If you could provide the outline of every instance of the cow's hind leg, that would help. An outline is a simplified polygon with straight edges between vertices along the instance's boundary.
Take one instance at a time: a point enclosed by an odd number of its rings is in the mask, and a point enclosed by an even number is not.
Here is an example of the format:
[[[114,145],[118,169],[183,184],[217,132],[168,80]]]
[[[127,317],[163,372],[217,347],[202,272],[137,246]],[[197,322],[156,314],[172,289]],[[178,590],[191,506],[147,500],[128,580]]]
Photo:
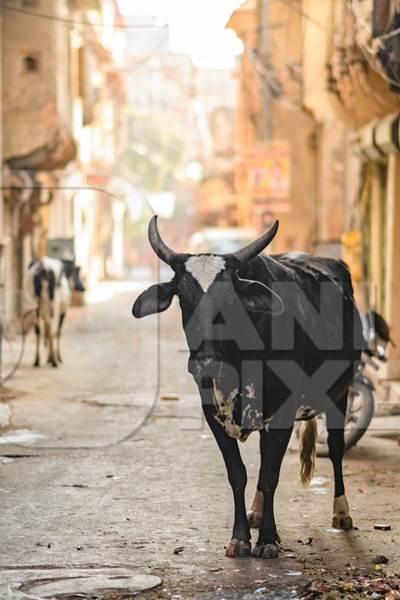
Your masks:
[[[253,550],[253,556],[257,558],[276,558],[278,555],[278,549],[277,544],[280,540],[277,531],[274,515],[274,497],[279,478],[282,461],[288,445],[293,427],[287,428],[287,424],[285,428],[275,428],[268,431],[260,431],[261,467],[259,484],[263,493],[264,498],[263,515],[262,522],[259,531],[259,537],[256,545]]]
[[[352,519],[349,512],[349,507],[345,492],[342,467],[342,461],[344,453],[344,428],[347,405],[347,391],[339,402],[326,413],[326,420],[328,432],[328,440],[329,456],[333,465],[335,490],[334,492],[333,515],[332,527],[345,530],[352,529]]]
[[[256,490],[250,510],[247,515],[248,521],[250,528],[258,529],[261,525],[263,516],[264,496],[261,487],[260,478]]]
[[[246,470],[241,458],[237,440],[231,438],[221,426],[214,418],[214,407],[210,405],[203,405],[205,417],[212,431],[223,456],[227,471],[229,482],[232,488],[234,499],[234,506],[235,510],[232,537],[226,551],[226,556],[231,557],[245,557],[251,555],[250,530],[247,520],[245,504],[245,489],[247,481],[247,477]]]
[[[35,328],[36,346],[35,359],[34,363],[34,367],[40,367],[40,337],[41,333],[40,326],[40,316],[37,314],[35,323],[34,328]]]
[[[62,362],[61,353],[60,343],[62,328],[65,317],[65,312],[60,314],[59,320],[56,337],[57,339],[57,344],[56,353],[57,359],[60,363]]]

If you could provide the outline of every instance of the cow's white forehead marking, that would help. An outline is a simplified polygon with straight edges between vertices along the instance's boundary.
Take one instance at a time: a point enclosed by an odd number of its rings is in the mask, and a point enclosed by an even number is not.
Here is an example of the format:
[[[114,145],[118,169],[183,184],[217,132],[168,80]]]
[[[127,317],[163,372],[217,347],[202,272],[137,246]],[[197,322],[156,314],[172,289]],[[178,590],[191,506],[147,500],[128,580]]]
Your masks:
[[[214,281],[216,277],[225,267],[225,260],[220,256],[212,256],[200,255],[190,257],[185,263],[185,268],[197,281],[203,290],[205,293]]]

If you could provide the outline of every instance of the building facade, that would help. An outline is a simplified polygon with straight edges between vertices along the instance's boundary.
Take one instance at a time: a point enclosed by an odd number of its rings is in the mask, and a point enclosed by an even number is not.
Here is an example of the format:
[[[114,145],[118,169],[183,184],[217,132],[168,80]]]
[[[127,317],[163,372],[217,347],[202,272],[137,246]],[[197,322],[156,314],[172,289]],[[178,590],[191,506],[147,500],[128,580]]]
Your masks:
[[[353,276],[358,285],[360,301],[366,306],[371,306],[382,312],[390,325],[392,338],[395,344],[390,346],[389,361],[379,372],[377,378],[382,398],[386,397],[388,402],[396,406],[400,405],[400,327],[397,316],[400,305],[400,199],[399,191],[400,171],[399,117],[400,113],[400,62],[398,50],[400,46],[399,28],[400,18],[400,4],[396,1],[390,0],[355,2],[332,11],[334,21],[327,77],[331,94],[334,98],[337,115],[352,132],[351,147],[359,162],[359,175],[356,193],[346,198],[347,208],[346,233],[343,238],[344,251],[355,264]],[[357,265],[357,255],[362,257],[361,265]]]
[[[108,245],[103,241],[106,234],[115,240],[122,237],[123,194],[107,192],[114,177],[113,168],[124,143],[124,81],[116,69],[123,42],[122,37],[113,25],[121,20],[116,0],[7,0],[2,4],[1,49],[3,103],[2,118],[3,209],[2,214],[2,274],[4,318],[9,319],[23,310],[22,295],[24,273],[30,261],[49,253],[56,256],[76,256],[88,284],[106,275],[118,275],[122,272],[121,251],[123,240]]]
[[[400,8],[397,0],[361,0],[345,3],[332,0],[295,0],[291,2],[247,1],[233,15],[229,24],[244,40],[245,50],[239,68],[241,91],[237,125],[239,153],[246,157],[249,147],[260,147],[259,154],[247,164],[245,159],[238,171],[239,202],[244,208],[241,213],[261,227],[264,208],[270,222],[277,217],[282,223],[274,251],[304,250],[346,259],[352,272],[358,303],[362,310],[371,307],[383,313],[390,325],[395,346],[391,346],[388,364],[376,375],[381,397],[393,405],[400,406],[400,330],[396,314],[400,306],[399,137],[400,63],[398,59]],[[287,193],[275,198],[270,183],[264,186],[249,180],[249,174],[255,173],[259,180],[272,178],[274,166],[271,155],[275,143],[280,143],[287,153]]]

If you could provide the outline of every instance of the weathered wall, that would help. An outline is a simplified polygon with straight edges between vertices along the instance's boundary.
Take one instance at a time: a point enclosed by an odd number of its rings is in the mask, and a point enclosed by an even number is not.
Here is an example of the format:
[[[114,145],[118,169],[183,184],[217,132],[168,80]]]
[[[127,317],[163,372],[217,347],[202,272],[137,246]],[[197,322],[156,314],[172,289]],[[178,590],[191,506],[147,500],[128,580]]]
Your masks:
[[[54,134],[61,124],[68,125],[70,118],[69,78],[68,59],[69,25],[3,9],[3,51],[2,55],[3,85],[4,159],[27,153],[54,140]],[[36,10],[52,16],[64,14],[65,0],[39,0]]]
[[[2,260],[3,246],[4,242],[3,235],[4,237],[3,216],[3,176],[2,169],[0,169],[0,287],[3,283]],[[0,25],[0,115],[2,115],[3,106],[2,105],[3,100],[2,79],[2,57],[3,53],[2,48],[2,28]],[[0,119],[0,166],[3,162],[3,128],[2,119]],[[0,23],[2,18],[2,9],[0,5]]]
[[[291,183],[288,207],[288,212],[276,213],[281,222],[280,232],[273,251],[310,250],[314,241],[316,218],[315,210],[316,196],[316,141],[317,127],[312,114],[303,107],[302,72],[303,46],[304,35],[301,11],[301,2],[294,2],[294,8],[282,3],[270,3],[269,8],[269,23],[284,22],[284,27],[271,28],[269,50],[274,74],[276,92],[272,87],[271,119],[273,139],[284,140],[289,144],[291,163]]]
[[[346,210],[347,184],[346,174],[347,152],[349,141],[347,124],[340,118],[335,110],[333,94],[328,91],[328,73],[327,66],[330,58],[335,37],[335,11],[342,10],[335,2],[327,1],[322,3],[318,0],[302,0],[302,11],[309,17],[303,19],[304,42],[303,47],[303,99],[305,107],[312,113],[319,126],[317,149],[318,162],[317,177],[317,225],[316,238],[319,243],[339,241],[345,226],[344,219]]]
[[[3,170],[0,168],[0,310],[2,309],[2,305],[5,301],[5,278],[6,274],[5,259],[6,248],[7,242],[4,229],[4,222],[3,177]],[[2,29],[0,25],[0,116],[2,113],[2,35]],[[2,122],[0,119],[0,164],[1,166],[3,161],[2,156],[2,141],[3,131]],[[2,17],[2,9],[0,6],[0,21]]]

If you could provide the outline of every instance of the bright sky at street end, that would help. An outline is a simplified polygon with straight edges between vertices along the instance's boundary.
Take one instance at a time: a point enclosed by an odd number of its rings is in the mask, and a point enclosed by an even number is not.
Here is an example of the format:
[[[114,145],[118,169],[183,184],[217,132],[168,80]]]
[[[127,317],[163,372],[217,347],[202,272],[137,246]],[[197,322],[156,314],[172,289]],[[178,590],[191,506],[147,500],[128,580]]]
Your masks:
[[[234,10],[244,2],[242,0],[118,0],[121,12],[126,16],[151,16],[155,18],[155,23],[161,26],[168,23],[170,36],[170,50],[175,53],[188,54],[197,68],[217,69],[233,68],[235,56],[241,55],[243,48],[242,43],[233,31],[225,28],[226,23]]]

